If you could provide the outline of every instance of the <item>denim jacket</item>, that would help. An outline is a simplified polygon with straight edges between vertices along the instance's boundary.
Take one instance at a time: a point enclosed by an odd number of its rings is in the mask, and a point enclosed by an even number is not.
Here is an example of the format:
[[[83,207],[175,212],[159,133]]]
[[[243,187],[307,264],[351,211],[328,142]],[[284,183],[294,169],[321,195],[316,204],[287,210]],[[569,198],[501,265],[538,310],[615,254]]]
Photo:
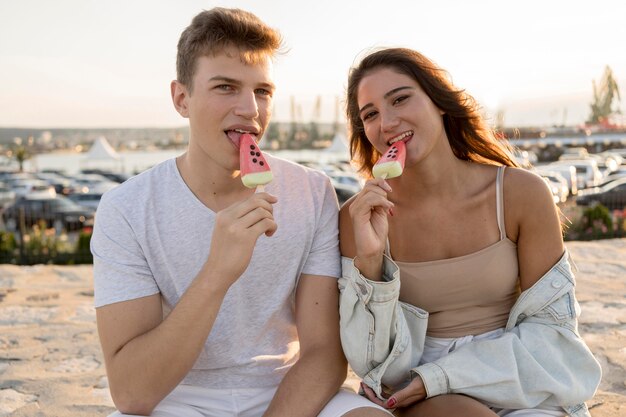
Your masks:
[[[350,258],[342,258],[343,275],[339,281],[341,340],[346,356],[354,372],[382,398],[383,385],[395,390],[405,387],[416,374],[422,378],[428,397],[453,393],[468,395],[494,407],[519,409],[546,406],[560,406],[571,416],[590,416],[584,401],[593,397],[601,378],[601,368],[578,333],[577,324],[580,308],[574,294],[575,281],[566,251],[559,261],[530,288],[521,293],[511,311],[503,335],[495,339],[474,341],[458,348],[436,361],[419,365],[424,346],[428,317],[426,311],[398,300],[400,287],[399,268],[391,259],[385,256],[383,264],[383,281],[371,281],[362,276]]]

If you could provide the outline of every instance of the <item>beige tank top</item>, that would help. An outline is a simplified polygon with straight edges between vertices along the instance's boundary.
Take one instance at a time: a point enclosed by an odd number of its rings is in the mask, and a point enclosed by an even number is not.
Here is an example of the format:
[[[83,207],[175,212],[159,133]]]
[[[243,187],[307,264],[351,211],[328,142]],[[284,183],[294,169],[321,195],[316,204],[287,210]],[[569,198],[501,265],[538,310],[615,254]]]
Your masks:
[[[446,338],[453,338],[484,333],[506,325],[509,313],[519,294],[519,271],[516,244],[506,237],[503,202],[503,181],[504,165],[498,169],[496,181],[497,219],[501,240],[485,248],[467,255],[447,259],[423,262],[396,262],[400,269],[401,278],[400,300],[419,307],[429,312],[427,336]],[[389,254],[389,243],[386,252]]]

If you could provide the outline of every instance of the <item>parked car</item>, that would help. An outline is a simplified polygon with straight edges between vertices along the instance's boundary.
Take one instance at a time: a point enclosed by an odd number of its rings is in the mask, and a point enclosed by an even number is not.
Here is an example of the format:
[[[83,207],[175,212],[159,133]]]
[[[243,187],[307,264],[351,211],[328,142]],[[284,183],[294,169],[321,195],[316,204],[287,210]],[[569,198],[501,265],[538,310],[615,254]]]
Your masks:
[[[570,165],[575,167],[577,174],[578,184],[578,189],[591,188],[599,185],[602,181],[603,176],[598,167],[598,162],[594,159],[587,159],[583,160],[575,160],[559,161],[551,163],[550,166],[555,165]]]
[[[544,165],[535,167],[535,171],[540,175],[544,173],[550,174],[554,172],[558,173],[566,180],[569,190],[569,195],[576,195],[578,192],[578,175],[575,167],[571,165],[563,164],[552,164],[548,165]]]
[[[5,205],[10,203],[14,201],[16,197],[14,191],[13,191],[3,183],[0,183],[0,208],[1,208]]]
[[[340,207],[349,199],[354,195],[359,192],[359,188],[350,185],[344,184],[339,183],[331,180],[333,186],[335,190]]]
[[[82,229],[84,227],[93,225],[94,215],[94,211],[80,206],[63,196],[55,196],[57,197],[39,198],[23,198],[5,208],[2,214],[2,219],[7,230],[14,231],[18,229],[22,217],[26,227],[31,227],[43,220],[47,227],[53,227],[58,231],[64,230],[71,231]]]
[[[540,173],[541,177],[545,180],[549,187],[552,193],[555,204],[562,203],[566,202],[569,192],[567,182],[560,174],[556,172],[550,173]]]
[[[592,190],[588,190],[577,197],[576,204],[582,206],[592,206],[599,203],[611,210],[621,210],[626,208],[626,178],[622,178],[614,181],[602,187]]]
[[[40,198],[53,197],[57,194],[53,186],[44,181],[35,179],[21,179],[12,182],[10,185],[15,194],[17,199],[24,197]]]
[[[89,208],[93,210],[96,210],[100,201],[102,197],[103,193],[91,192],[85,193],[76,193],[66,196],[72,201],[83,207]]]

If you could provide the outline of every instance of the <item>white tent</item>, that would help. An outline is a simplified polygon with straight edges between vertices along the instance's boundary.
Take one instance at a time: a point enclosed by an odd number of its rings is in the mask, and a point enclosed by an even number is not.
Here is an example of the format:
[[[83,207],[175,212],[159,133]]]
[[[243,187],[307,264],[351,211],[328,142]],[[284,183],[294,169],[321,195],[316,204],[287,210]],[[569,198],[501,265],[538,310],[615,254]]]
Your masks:
[[[116,171],[122,170],[123,162],[120,156],[103,136],[99,136],[94,142],[92,146],[83,159],[81,166],[82,165],[87,165],[93,168],[94,166],[101,167],[105,165],[110,168],[112,164]]]
[[[345,136],[340,133],[336,133],[332,141],[331,145],[323,150],[323,152],[335,155],[338,159],[349,159],[349,150],[347,140]]]

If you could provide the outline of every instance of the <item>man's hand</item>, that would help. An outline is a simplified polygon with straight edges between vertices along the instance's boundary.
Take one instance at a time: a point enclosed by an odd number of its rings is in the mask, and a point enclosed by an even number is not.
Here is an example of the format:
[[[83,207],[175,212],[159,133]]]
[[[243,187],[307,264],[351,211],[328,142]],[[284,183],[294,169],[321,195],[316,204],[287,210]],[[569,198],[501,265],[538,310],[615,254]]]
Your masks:
[[[277,202],[277,198],[265,192],[254,194],[247,199],[218,212],[216,216],[214,231],[212,237],[210,254],[205,266],[216,272],[215,277],[221,280],[225,287],[229,287],[241,276],[248,266],[257,240],[260,235],[272,236],[278,228],[273,216],[273,204]]]

